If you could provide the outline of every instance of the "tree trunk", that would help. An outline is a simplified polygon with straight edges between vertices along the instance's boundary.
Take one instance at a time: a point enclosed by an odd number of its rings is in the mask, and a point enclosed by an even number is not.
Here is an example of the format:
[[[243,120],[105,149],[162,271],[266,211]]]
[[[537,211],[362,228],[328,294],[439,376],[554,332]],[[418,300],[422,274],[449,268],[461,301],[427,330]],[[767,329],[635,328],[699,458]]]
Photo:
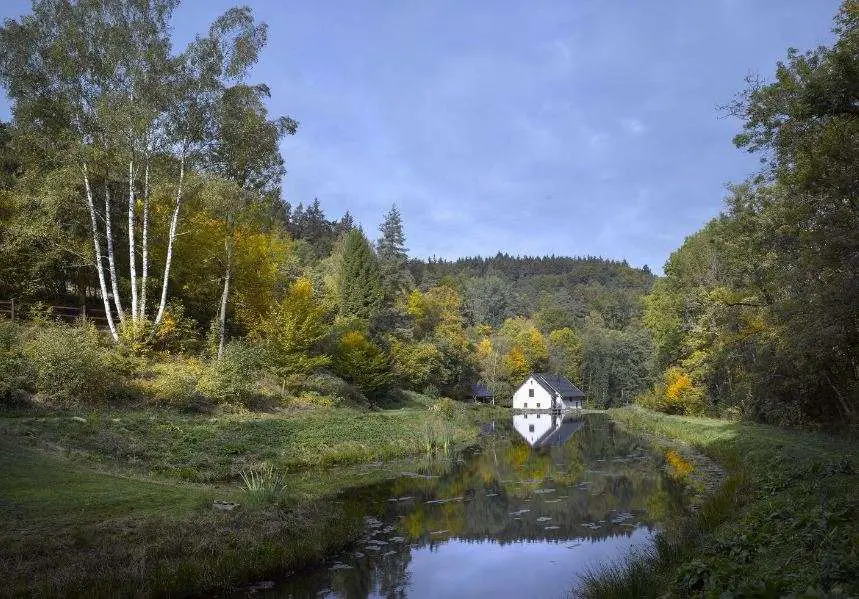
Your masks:
[[[85,163],[82,168],[86,194],[87,204],[91,218],[91,228],[95,259],[95,265],[99,280],[101,294],[104,304],[106,319],[112,336],[115,342],[119,339],[113,319],[104,274],[98,231],[96,213],[86,165]]]
[[[219,318],[219,338],[218,359],[222,357],[225,345],[226,331],[226,313],[228,302],[231,273],[232,263],[232,244],[230,239],[225,240],[226,260],[226,266]]]
[[[110,277],[114,303],[116,307],[118,317],[121,323],[125,323],[125,315],[122,308],[118,285],[118,278],[116,272],[115,258],[113,242],[109,182],[105,180],[105,219],[108,259]]]
[[[178,217],[180,211],[185,171],[185,156],[184,151],[180,159],[180,170],[177,188],[175,204],[170,226],[165,264],[160,301],[158,310],[153,325],[153,332],[163,319],[167,296],[170,270],[173,253],[173,248],[177,232]]]
[[[137,284],[136,258],[135,249],[135,209],[134,186],[134,162],[132,158],[129,163],[128,184],[128,231],[129,253],[129,271],[131,287],[131,315],[132,323],[136,324],[139,316]]]
[[[148,258],[148,232],[149,210],[149,158],[147,154],[144,175],[143,202],[142,217],[142,245],[141,249],[142,265],[139,305],[139,318],[142,322],[146,316],[146,310],[147,290],[149,259]]]

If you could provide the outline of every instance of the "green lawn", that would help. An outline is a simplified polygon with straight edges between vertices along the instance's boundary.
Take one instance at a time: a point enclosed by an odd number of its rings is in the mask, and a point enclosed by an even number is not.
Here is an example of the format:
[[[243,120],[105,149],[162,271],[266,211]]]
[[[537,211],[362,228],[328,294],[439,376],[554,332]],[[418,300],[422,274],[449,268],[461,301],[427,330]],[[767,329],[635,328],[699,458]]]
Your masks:
[[[0,420],[0,563],[4,564],[0,595],[63,596],[109,596],[175,594],[221,590],[312,563],[353,540],[363,524],[355,514],[347,514],[325,498],[348,487],[387,478],[406,466],[397,461],[381,465],[375,462],[421,453],[440,428],[452,444],[476,440],[477,421],[488,416],[488,409],[459,406],[449,420],[427,409],[426,402],[416,401],[404,409],[367,411],[348,408],[316,409],[274,414],[251,413],[210,416],[182,414],[165,410],[129,411],[109,410],[67,413],[8,415]],[[286,495],[275,505],[251,506],[237,483],[240,471],[266,463],[282,473],[288,469]],[[222,512],[211,509],[214,498],[241,503],[234,512]]]
[[[859,595],[859,450],[855,439],[810,432],[790,431],[762,425],[701,418],[670,416],[636,408],[611,410],[612,417],[626,427],[690,445],[723,465],[729,474],[724,487],[706,502],[699,516],[666,533],[653,554],[592,577],[586,589],[590,597],[842,597]]]

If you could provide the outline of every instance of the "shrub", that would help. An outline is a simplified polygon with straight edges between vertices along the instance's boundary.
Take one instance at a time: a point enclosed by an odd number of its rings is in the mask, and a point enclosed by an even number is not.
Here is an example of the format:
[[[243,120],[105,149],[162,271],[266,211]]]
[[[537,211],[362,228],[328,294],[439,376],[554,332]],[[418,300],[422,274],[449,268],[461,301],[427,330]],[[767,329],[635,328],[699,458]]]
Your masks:
[[[144,378],[135,382],[138,389],[147,399],[156,403],[163,403],[174,407],[187,408],[199,405],[205,398],[197,392],[197,385],[206,368],[198,359],[183,359],[155,364]]]
[[[3,320],[0,324],[0,401],[9,401],[17,390],[26,390],[28,383],[29,365],[23,350],[19,330],[13,323]]]
[[[199,351],[201,346],[199,326],[196,320],[187,315],[184,306],[180,301],[173,299],[167,305],[163,317],[156,330],[152,343],[153,349],[173,354],[179,354]]]
[[[658,383],[652,390],[638,398],[637,402],[644,407],[670,414],[697,415],[703,414],[706,409],[705,393],[702,387],[695,383],[692,376],[679,367],[671,367],[664,373],[662,382]]]
[[[361,392],[361,391],[338,376],[325,372],[320,372],[308,376],[302,382],[300,391],[308,391],[317,393],[322,396],[328,397],[332,399],[334,404],[338,405],[344,402],[363,404],[367,404],[367,399]]]
[[[221,358],[213,360],[203,371],[196,387],[197,392],[217,403],[223,403],[228,401],[245,402],[257,394],[257,379],[262,361],[260,351],[256,348],[241,342],[233,341],[227,345]]]
[[[92,325],[69,326],[60,324],[42,324],[31,331],[24,345],[24,350],[32,368],[37,393],[46,400],[64,406],[100,403],[107,401],[120,387],[120,378],[112,351],[106,346],[103,338]]]
[[[449,421],[454,419],[456,411],[456,406],[454,401],[449,398],[440,398],[428,409],[436,413],[444,419]]]
[[[378,399],[390,388],[392,379],[390,362],[388,357],[380,347],[359,331],[350,331],[343,335],[337,349],[334,362],[335,371],[346,380],[356,385],[364,394],[373,399]]]
[[[425,389],[437,382],[448,377],[444,367],[444,356],[435,344],[426,341],[408,342],[393,339],[390,344],[393,361],[393,373],[398,385],[403,388],[418,391]]]

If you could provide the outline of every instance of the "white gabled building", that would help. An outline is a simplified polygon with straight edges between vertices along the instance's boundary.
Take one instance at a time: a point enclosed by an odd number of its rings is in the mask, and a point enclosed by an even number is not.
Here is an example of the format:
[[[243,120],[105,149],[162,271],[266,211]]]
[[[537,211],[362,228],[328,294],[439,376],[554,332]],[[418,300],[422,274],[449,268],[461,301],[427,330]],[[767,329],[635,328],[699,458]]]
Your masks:
[[[584,393],[563,376],[546,373],[532,373],[513,395],[513,409],[520,410],[562,410],[579,409],[583,408]]]

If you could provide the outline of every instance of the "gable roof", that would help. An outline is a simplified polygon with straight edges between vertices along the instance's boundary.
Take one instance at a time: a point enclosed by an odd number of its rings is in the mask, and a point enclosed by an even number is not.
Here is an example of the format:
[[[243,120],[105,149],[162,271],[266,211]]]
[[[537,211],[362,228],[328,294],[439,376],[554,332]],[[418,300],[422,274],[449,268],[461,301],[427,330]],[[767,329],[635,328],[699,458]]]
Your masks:
[[[535,381],[543,387],[548,392],[553,395],[557,394],[564,398],[584,398],[584,393],[574,385],[565,377],[559,374],[539,373],[536,372],[531,374]]]
[[[484,398],[493,397],[494,395],[489,388],[485,385],[481,383],[475,383],[471,385],[472,396],[476,397],[480,397]]]

